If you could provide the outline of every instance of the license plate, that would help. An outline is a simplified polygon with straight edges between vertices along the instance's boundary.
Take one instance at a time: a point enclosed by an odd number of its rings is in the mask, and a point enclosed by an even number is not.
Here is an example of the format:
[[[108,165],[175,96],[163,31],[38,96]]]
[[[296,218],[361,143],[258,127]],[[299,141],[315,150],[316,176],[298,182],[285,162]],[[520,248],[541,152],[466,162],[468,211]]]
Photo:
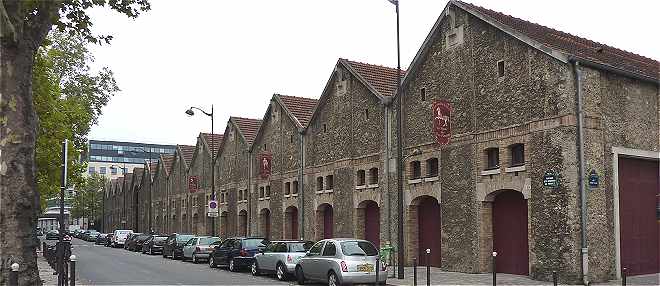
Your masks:
[[[357,271],[360,272],[373,272],[373,265],[371,264],[362,264],[357,266]]]

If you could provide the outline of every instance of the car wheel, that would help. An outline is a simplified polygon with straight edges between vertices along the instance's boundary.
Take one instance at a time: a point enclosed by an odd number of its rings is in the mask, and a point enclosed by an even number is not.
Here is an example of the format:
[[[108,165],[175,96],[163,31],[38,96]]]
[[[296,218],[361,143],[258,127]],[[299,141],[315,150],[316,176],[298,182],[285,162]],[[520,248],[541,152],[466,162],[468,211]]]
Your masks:
[[[209,267],[211,268],[215,268],[216,266],[215,261],[212,255],[209,259]]]
[[[234,272],[237,270],[235,264],[235,263],[233,258],[231,258],[229,262],[229,271]]]
[[[338,286],[340,285],[336,274],[334,272],[330,272],[328,276],[328,286]]]
[[[260,274],[260,273],[256,259],[251,265],[251,274],[254,276],[259,276]]]
[[[191,260],[193,264],[197,264],[198,262],[196,255],[196,254],[193,253],[192,256]]]
[[[287,273],[282,263],[278,263],[277,267],[276,268],[276,275],[277,279],[281,281],[285,281],[287,277]]]
[[[296,267],[295,274],[296,274],[296,278],[298,285],[304,285],[305,281],[305,279],[303,271],[301,267]]]

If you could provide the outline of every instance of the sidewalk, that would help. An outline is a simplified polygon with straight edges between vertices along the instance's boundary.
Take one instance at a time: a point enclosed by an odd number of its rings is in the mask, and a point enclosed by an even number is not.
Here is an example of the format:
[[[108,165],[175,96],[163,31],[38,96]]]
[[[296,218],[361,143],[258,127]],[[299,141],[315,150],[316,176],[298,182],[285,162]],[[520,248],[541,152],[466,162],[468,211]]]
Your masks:
[[[438,268],[431,268],[430,275],[431,285],[492,285],[492,273],[471,274],[467,273],[449,272],[443,271]],[[497,273],[497,285],[552,285],[553,282],[533,280],[526,276],[516,275],[511,274]],[[632,277],[627,278],[627,285],[660,285],[659,282],[658,274],[651,274]],[[413,285],[413,267],[405,267],[405,279],[388,278],[387,283],[389,285],[404,286]],[[417,267],[417,285],[422,286],[426,285],[426,267]],[[606,283],[598,283],[590,285],[621,285],[621,281],[611,281]]]
[[[39,271],[39,275],[41,279],[44,286],[56,286],[58,281],[58,275],[53,275],[54,271],[43,256],[42,252],[39,249],[37,252],[37,264]],[[78,278],[76,280],[76,285],[83,285]]]

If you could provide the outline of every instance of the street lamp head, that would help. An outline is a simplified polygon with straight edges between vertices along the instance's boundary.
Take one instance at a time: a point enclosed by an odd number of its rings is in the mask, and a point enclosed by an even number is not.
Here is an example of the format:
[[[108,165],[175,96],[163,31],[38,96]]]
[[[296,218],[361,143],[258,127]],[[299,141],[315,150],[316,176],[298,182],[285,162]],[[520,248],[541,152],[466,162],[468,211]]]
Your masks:
[[[193,112],[192,108],[189,108],[189,109],[184,112],[188,115],[191,116],[195,115],[194,114],[194,110]]]

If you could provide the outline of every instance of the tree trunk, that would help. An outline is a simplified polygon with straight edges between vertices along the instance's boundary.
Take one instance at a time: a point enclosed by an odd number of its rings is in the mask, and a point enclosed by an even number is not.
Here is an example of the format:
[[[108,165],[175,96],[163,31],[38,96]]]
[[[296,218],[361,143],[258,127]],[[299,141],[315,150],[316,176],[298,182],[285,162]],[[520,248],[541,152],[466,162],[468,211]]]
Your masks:
[[[10,270],[10,265],[15,262],[19,264],[19,285],[41,285],[36,259],[36,248],[40,245],[36,235],[37,218],[40,211],[39,196],[36,186],[35,146],[37,121],[33,105],[32,82],[32,71],[35,51],[37,46],[28,41],[19,41],[15,43],[0,39],[0,229],[0,250],[1,268],[0,284],[5,286]]]

